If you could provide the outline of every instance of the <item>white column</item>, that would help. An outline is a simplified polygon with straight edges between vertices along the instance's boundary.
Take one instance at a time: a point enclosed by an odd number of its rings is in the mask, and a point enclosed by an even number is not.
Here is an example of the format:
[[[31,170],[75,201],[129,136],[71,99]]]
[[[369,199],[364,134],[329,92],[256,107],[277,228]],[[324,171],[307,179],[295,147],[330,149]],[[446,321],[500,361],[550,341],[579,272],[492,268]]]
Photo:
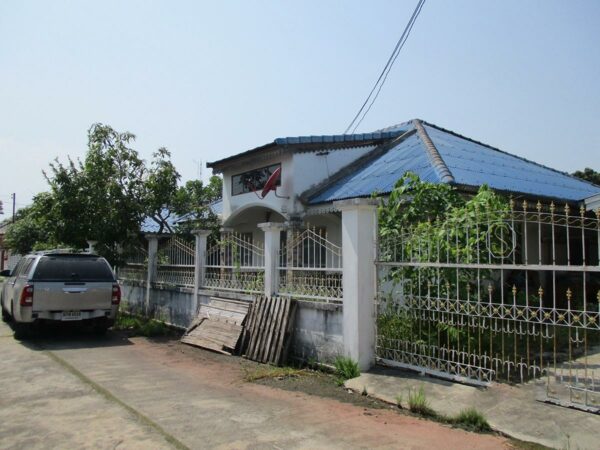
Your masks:
[[[150,297],[152,284],[156,278],[157,263],[158,243],[158,235],[148,234],[145,236],[148,241],[148,259],[147,278],[147,282],[145,304],[145,313],[149,315],[150,309]]]
[[[207,239],[211,232],[208,230],[193,230],[192,233],[195,237],[195,257],[194,280],[194,300],[193,311],[197,313],[198,307],[199,289],[204,285],[206,266],[206,261]]]
[[[357,361],[362,371],[366,370],[374,363],[375,355],[375,326],[376,268],[375,264],[376,252],[377,222],[376,199],[352,199],[333,203],[335,207],[342,212],[343,294],[343,330],[344,348],[346,355]]]
[[[270,297],[277,294],[279,286],[279,264],[280,242],[280,233],[285,224],[279,223],[269,222],[258,224],[258,227],[263,230],[264,234],[265,273],[264,280],[264,284],[265,296]]]

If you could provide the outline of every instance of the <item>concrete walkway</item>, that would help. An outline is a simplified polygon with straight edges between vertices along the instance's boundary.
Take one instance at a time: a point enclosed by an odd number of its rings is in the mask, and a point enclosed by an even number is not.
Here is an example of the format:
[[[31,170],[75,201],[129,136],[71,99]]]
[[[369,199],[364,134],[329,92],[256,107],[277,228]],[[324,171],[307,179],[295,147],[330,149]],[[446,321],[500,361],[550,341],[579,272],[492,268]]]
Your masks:
[[[585,449],[600,449],[600,416],[544,403],[536,400],[541,388],[533,383],[518,387],[497,383],[487,388],[478,388],[445,381],[412,372],[381,367],[346,382],[348,388],[361,392],[366,388],[368,394],[387,402],[396,403],[397,395],[402,395],[405,408],[407,405],[408,392],[422,386],[430,405],[437,412],[451,417],[467,407],[474,407],[485,415],[492,428],[515,438],[538,443],[552,448]]]
[[[14,340],[8,326],[0,325],[0,449],[91,448],[99,449],[160,448],[201,449],[337,449],[363,448],[384,449],[392,448],[415,449],[506,449],[511,445],[503,437],[470,433],[384,409],[371,410],[333,400],[245,382],[241,359],[201,351],[189,351],[176,341],[153,342],[143,338],[127,338],[116,333],[100,338],[89,336],[46,336],[23,343]]]

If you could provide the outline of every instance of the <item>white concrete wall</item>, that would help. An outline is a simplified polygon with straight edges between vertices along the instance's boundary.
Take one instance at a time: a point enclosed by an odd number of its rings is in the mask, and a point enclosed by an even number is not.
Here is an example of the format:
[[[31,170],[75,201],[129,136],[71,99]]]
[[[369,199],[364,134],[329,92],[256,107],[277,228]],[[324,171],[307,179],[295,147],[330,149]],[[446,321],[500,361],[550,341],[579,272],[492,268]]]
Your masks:
[[[356,159],[373,150],[376,146],[365,146],[331,150],[293,153],[289,152],[267,158],[259,158],[243,165],[233,165],[223,172],[223,224],[228,225],[228,221],[233,221],[236,213],[254,206],[269,208],[283,215],[287,218],[291,215],[303,215],[306,207],[298,200],[298,196],[308,189],[325,180]],[[277,198],[272,191],[266,198],[261,200],[252,192],[233,196],[231,192],[232,176],[246,171],[263,167],[280,163],[282,168],[281,185],[277,190],[278,195],[286,198]],[[276,220],[261,217],[256,223]]]

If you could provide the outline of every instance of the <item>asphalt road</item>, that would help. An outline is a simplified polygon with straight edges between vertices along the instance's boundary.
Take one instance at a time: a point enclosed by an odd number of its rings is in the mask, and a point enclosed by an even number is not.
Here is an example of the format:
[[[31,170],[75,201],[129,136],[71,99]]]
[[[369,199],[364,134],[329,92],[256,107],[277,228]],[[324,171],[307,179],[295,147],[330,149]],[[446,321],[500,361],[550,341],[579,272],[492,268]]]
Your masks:
[[[244,381],[240,359],[217,357],[209,352],[182,352],[178,341],[151,341],[144,338],[128,338],[121,334],[112,332],[101,338],[78,333],[45,333],[25,342],[14,340],[11,328],[2,322],[0,326],[0,449],[77,448],[109,449],[216,448],[222,449],[355,448],[467,449],[508,448],[507,442],[498,436],[474,434],[385,410],[368,411],[358,406],[296,392],[285,391]]]

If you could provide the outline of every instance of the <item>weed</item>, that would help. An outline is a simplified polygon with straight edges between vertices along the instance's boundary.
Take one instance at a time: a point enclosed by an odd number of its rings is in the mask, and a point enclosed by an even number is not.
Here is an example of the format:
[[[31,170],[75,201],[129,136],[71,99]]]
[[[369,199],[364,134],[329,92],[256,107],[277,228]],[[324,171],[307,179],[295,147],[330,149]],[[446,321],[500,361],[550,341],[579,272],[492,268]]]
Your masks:
[[[336,377],[337,375],[337,383],[341,386],[346,380],[358,377],[360,374],[358,363],[349,357],[338,356],[334,362]]]
[[[164,336],[169,334],[169,329],[163,322],[134,315],[121,313],[118,314],[116,322],[114,326],[115,329],[124,330],[128,331],[132,336],[143,336],[147,337]]]
[[[462,427],[474,431],[490,431],[491,428],[484,415],[474,408],[471,407],[463,410],[456,416],[449,419],[448,422]]]
[[[401,393],[396,396],[396,402],[399,409],[403,409],[402,403],[403,401],[403,395]]]
[[[408,397],[408,402],[409,410],[414,413],[421,415],[425,417],[436,417],[437,415],[435,411],[431,408],[425,394],[423,386],[421,386],[417,391],[409,390]]]
[[[249,382],[257,381],[258,380],[268,378],[278,378],[297,377],[306,374],[305,370],[288,367],[279,367],[267,365],[256,368],[251,371],[244,367],[245,374],[244,379]]]

